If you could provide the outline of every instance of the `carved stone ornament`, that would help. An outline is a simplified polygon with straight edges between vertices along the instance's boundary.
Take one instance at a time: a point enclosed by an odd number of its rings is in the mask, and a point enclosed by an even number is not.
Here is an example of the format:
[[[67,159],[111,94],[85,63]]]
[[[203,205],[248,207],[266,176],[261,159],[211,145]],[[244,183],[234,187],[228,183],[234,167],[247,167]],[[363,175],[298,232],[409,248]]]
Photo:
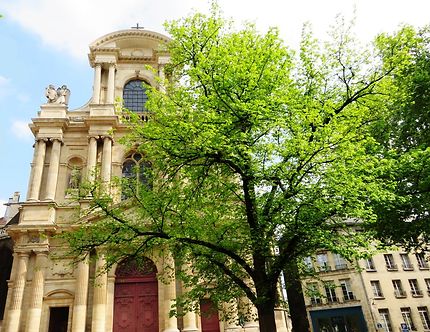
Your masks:
[[[45,90],[45,95],[47,98],[47,103],[50,104],[59,104],[68,105],[68,103],[70,95],[70,91],[67,87],[66,85],[62,85],[62,86],[56,89],[54,85],[50,84]]]

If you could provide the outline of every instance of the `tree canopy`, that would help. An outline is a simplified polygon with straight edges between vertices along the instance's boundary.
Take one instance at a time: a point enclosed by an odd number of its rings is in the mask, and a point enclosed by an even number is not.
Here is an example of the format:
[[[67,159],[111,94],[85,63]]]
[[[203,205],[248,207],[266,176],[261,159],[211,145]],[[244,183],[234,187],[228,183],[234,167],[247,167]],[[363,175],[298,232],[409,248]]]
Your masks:
[[[130,134],[122,141],[143,154],[151,164],[151,185],[128,184],[127,200],[121,203],[94,189],[91,205],[97,208],[100,216],[80,224],[80,229],[66,234],[74,254],[88,253],[95,248],[102,248],[109,265],[131,256],[141,256],[160,247],[173,253],[178,269],[177,273],[189,291],[177,301],[184,310],[194,310],[197,299],[209,296],[217,305],[246,297],[257,307],[261,331],[275,331],[274,309],[278,302],[277,285],[282,271],[299,262],[299,273],[303,272],[300,260],[322,248],[338,253],[351,260],[366,255],[374,228],[363,227],[378,220],[373,207],[386,200],[393,200],[392,182],[381,176],[392,165],[380,153],[380,141],[375,133],[375,125],[386,113],[393,73],[404,57],[393,45],[390,62],[384,48],[361,48],[353,38],[348,25],[342,22],[332,31],[330,41],[323,44],[314,39],[308,28],[304,28],[300,51],[297,55],[284,45],[276,28],[260,34],[251,23],[237,30],[215,10],[211,15],[195,14],[166,25],[173,41],[167,46],[172,58],[166,68],[168,79],[159,81],[161,87],[147,87],[149,98],[145,108],[151,112],[150,121],[144,122],[130,114]]]
[[[375,207],[378,217],[378,222],[374,224],[380,238],[391,244],[398,244],[411,249],[422,250],[427,250],[430,233],[430,168],[428,167],[430,155],[430,38],[428,27],[417,30],[410,26],[404,26],[397,32],[391,35],[382,33],[377,39],[377,44],[383,51],[383,62],[389,66],[400,53],[403,59],[397,70],[390,75],[391,85],[391,96],[386,107],[386,116],[375,127],[375,136],[380,144],[380,156],[389,161],[390,166],[381,176],[393,184],[393,198],[389,201],[378,201]]]

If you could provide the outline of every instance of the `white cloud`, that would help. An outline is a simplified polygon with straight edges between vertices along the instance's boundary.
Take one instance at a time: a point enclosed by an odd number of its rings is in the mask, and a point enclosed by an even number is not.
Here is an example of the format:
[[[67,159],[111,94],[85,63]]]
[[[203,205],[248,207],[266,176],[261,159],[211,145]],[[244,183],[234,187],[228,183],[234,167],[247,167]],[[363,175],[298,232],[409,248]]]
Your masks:
[[[19,120],[15,120],[12,124],[11,129],[11,133],[17,138],[21,140],[27,141],[31,141],[33,138],[31,131],[28,126],[28,122]]]
[[[40,37],[47,46],[66,52],[80,59],[86,59],[89,43],[107,33],[121,29],[126,29],[138,23],[148,29],[163,32],[162,23],[166,20],[185,16],[194,8],[201,10],[208,9],[209,0],[121,0],[64,0],[60,1],[46,0],[16,0],[0,3],[0,11],[28,30]],[[317,34],[321,35],[334,20],[335,14],[342,13],[350,18],[355,6],[357,13],[357,33],[368,42],[377,32],[394,30],[399,23],[406,22],[421,25],[429,23],[428,15],[430,4],[429,0],[408,0],[407,6],[403,1],[381,0],[332,0],[328,1],[314,0],[291,1],[267,0],[263,3],[251,0],[218,0],[226,16],[230,16],[237,20],[247,20],[256,21],[258,27],[265,29],[269,26],[279,26],[284,37],[292,44],[296,44],[304,21],[311,21]]]
[[[174,1],[134,0],[123,0],[119,2],[115,0],[64,0],[60,2],[49,0],[15,0],[0,4],[0,11],[4,11],[5,15],[41,38],[45,44],[70,54],[81,59],[85,58],[88,51],[88,45],[98,37],[116,30],[127,29],[139,22],[140,25],[151,30],[161,31],[163,22],[168,18],[176,16],[175,12],[184,15],[188,12],[183,9],[188,8],[191,2],[202,3],[206,2],[201,0]]]

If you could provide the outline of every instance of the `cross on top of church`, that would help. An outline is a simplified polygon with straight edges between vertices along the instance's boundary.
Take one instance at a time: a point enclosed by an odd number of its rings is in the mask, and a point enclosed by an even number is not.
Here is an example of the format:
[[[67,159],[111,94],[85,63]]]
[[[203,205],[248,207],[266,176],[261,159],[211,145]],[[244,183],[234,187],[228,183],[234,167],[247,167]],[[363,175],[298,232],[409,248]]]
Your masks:
[[[136,26],[130,27],[133,29],[138,29],[136,30],[143,29],[145,28],[140,26],[139,27],[139,23],[136,23]]]

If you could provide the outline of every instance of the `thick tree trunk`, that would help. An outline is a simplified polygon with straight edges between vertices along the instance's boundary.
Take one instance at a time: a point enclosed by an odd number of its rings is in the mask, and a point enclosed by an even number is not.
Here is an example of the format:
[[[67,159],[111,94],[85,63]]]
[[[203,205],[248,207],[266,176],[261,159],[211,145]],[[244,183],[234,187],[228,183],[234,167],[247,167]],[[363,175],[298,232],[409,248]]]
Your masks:
[[[284,271],[285,281],[288,300],[289,309],[291,317],[292,325],[292,332],[303,332],[310,331],[309,323],[307,315],[306,307],[301,283],[300,279],[298,275],[298,270],[296,262],[289,264],[289,271]]]
[[[275,316],[274,311],[275,307],[274,303],[265,303],[257,306],[259,325],[260,332],[274,332],[276,331],[276,327]]]

